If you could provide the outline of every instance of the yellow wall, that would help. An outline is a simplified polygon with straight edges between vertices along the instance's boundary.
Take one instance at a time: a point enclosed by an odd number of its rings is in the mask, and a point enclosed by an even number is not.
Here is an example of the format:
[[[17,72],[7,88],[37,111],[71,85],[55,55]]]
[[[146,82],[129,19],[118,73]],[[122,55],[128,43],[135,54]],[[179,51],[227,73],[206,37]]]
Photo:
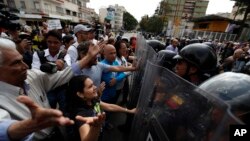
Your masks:
[[[195,25],[200,24],[208,23],[208,28],[204,29],[199,28],[195,27],[194,26],[194,30],[208,31],[215,32],[225,32],[226,29],[229,23],[229,21],[209,21],[207,22],[196,22]]]

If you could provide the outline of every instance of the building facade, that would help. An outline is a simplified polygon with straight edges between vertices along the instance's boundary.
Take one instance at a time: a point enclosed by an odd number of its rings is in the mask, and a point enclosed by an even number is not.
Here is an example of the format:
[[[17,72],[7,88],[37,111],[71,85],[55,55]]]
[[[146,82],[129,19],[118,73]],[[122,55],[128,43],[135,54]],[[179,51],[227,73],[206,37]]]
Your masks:
[[[200,17],[205,16],[208,4],[209,1],[207,0],[165,0],[170,8],[169,12],[168,12],[167,16],[169,20],[178,19],[189,19],[196,18]]]
[[[206,16],[198,18],[193,19],[194,25],[193,29],[196,30],[202,31],[215,32],[226,32],[226,30],[228,26],[232,20],[228,18],[217,15],[209,15],[207,16]]]
[[[181,36],[187,30],[191,30],[193,27],[193,22],[190,21],[193,20],[191,19],[205,16],[209,0],[165,0],[170,10],[169,9],[167,15],[166,13],[167,20],[168,18],[167,36]]]
[[[20,22],[23,24],[28,21],[43,21],[47,19],[55,19],[66,20],[74,23],[83,22],[88,22],[92,20],[92,18],[97,16],[97,15],[93,9],[87,8],[86,4],[90,1],[88,0],[1,0],[0,2],[1,2],[10,7],[15,8],[21,12],[17,13],[20,18]]]
[[[99,14],[100,22],[103,23],[105,22],[105,18],[106,19],[110,20],[111,27],[115,30],[118,30],[122,28],[123,26],[123,13],[127,10],[122,6],[120,6],[116,4],[117,5],[111,5],[108,7],[100,8],[99,10]]]

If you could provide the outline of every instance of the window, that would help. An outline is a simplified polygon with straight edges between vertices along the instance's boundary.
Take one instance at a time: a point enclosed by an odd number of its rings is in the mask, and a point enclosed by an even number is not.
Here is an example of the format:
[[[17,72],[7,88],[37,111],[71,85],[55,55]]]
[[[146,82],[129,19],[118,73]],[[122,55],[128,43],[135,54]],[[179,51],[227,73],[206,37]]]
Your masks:
[[[81,18],[82,18],[82,13],[78,13],[78,17]]]
[[[44,3],[44,5],[45,11],[50,12],[50,7],[48,3]]]
[[[205,29],[209,28],[209,23],[197,23],[199,24],[195,24],[194,28]]]
[[[70,10],[66,10],[66,15],[71,15],[71,11]]]
[[[26,9],[25,1],[20,1],[20,9]]]
[[[36,9],[40,9],[40,3],[38,2],[34,2],[34,8]]]
[[[7,3],[10,8],[16,8],[15,1],[13,0],[7,0]]]
[[[207,23],[203,23],[205,24],[201,24],[200,23],[199,28],[205,29],[208,28],[209,24]]]
[[[77,16],[77,12],[73,12],[73,16]]]
[[[63,14],[64,12],[63,13],[64,9],[62,7],[56,6],[56,12]]]

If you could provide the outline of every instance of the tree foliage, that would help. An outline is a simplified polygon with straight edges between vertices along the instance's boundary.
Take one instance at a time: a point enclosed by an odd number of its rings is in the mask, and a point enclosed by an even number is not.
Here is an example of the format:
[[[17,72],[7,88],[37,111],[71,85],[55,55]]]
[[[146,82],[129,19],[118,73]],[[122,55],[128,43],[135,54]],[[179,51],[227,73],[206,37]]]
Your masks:
[[[139,24],[140,25],[140,29],[144,31],[146,31],[148,22],[148,16],[143,18],[142,19]]]
[[[171,6],[169,5],[167,1],[163,0],[160,2],[160,6],[156,8],[158,9],[155,10],[155,15],[161,16],[162,19],[165,23],[167,20],[167,16],[170,12],[171,14],[172,9],[171,11]]]
[[[248,15],[250,12],[250,0],[231,0],[236,2],[235,5],[236,6],[240,7],[239,8],[237,11],[239,12],[237,13],[236,11],[236,14],[242,14],[244,15],[242,20],[240,30],[239,28],[239,32],[240,34],[242,30]]]
[[[161,17],[159,16],[152,16],[154,17],[150,17],[148,21],[148,27],[147,31],[150,32],[158,34],[162,32],[164,24],[164,23]]]
[[[161,16],[154,15],[154,16],[147,18],[143,18],[140,22],[140,26],[141,30],[152,33],[158,34],[162,32],[164,25],[164,21],[163,21]]]
[[[141,20],[139,24],[141,29],[142,30],[148,32],[149,32],[157,34],[161,33],[167,21],[167,15],[171,12],[171,8],[167,1],[163,0],[162,0],[159,5],[155,11],[154,15],[151,17],[145,17]]]
[[[245,20],[250,12],[250,1],[248,0],[231,0],[236,2],[235,5],[236,7],[237,5],[238,9],[235,14],[235,16],[239,14],[243,14],[244,16],[243,21],[245,21],[244,18]]]
[[[123,17],[123,21],[124,29],[130,31],[130,30],[134,30],[138,24],[138,21],[134,18],[133,14],[132,16],[129,12],[124,12]]]

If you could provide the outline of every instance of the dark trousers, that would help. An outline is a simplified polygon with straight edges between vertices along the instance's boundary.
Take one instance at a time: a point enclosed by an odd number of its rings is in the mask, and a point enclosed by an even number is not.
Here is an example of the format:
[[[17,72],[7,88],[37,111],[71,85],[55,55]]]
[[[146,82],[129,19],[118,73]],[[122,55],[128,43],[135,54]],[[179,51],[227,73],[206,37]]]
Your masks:
[[[49,103],[51,107],[52,108],[56,109],[57,107],[57,103],[58,103],[60,111],[61,110],[64,114],[65,112],[65,101],[66,103],[65,99],[66,99],[65,93],[66,91],[64,86],[64,89],[61,85],[61,87],[59,87],[55,89],[48,92],[47,95],[49,102]]]

